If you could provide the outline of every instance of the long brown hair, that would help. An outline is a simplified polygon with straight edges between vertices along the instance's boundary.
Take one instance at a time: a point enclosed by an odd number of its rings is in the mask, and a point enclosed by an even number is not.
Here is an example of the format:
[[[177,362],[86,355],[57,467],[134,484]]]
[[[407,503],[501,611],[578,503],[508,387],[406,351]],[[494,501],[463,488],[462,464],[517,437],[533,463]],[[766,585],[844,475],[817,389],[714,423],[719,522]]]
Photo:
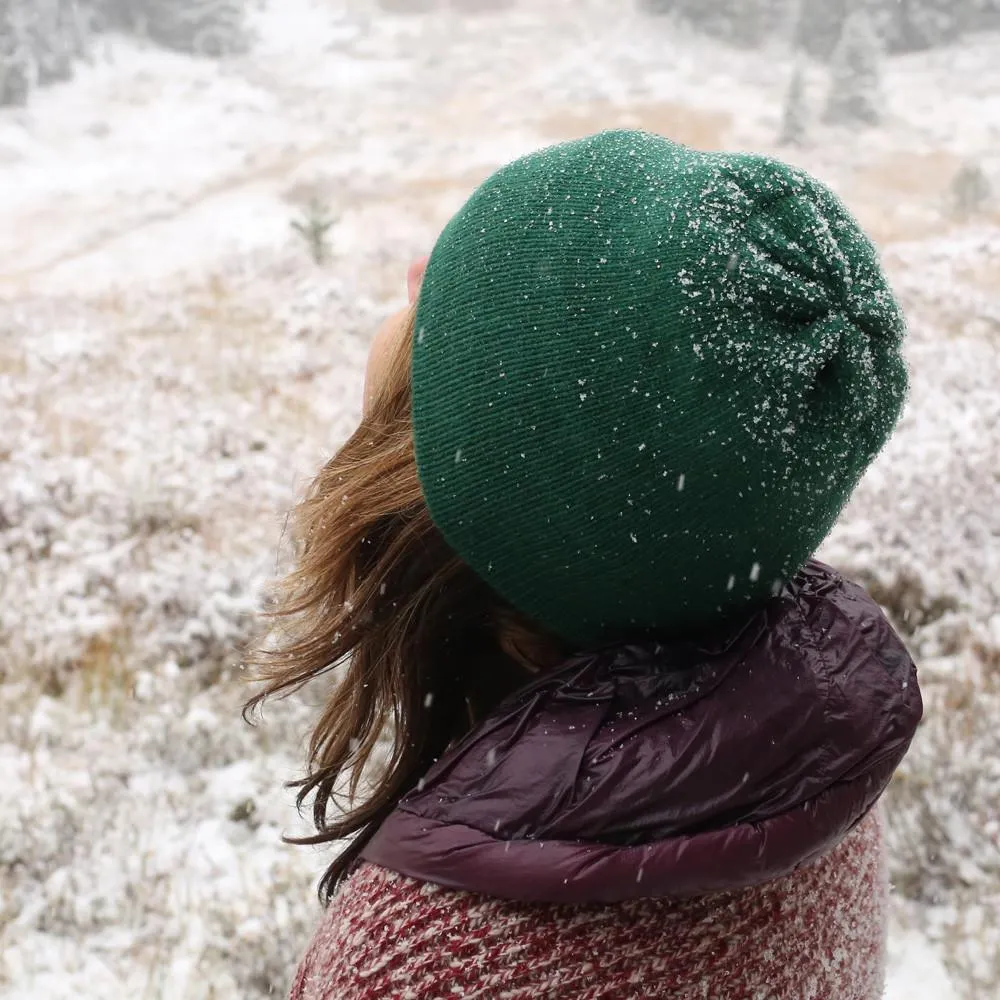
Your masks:
[[[379,825],[450,744],[508,694],[565,654],[560,644],[505,604],[451,551],[432,522],[421,491],[415,459],[411,419],[410,357],[413,334],[412,311],[404,340],[388,364],[383,382],[356,432],[320,472],[291,516],[297,568],[276,588],[268,638],[246,658],[265,686],[243,709],[248,720],[268,697],[293,693],[311,680],[342,666],[309,742],[307,774],[295,783],[300,810],[312,794],[312,818],[318,833],[289,842],[315,845],[353,837],[329,867],[319,885],[320,898],[328,902]],[[384,762],[375,749],[386,740],[389,748]],[[363,776],[371,791],[359,796]]]

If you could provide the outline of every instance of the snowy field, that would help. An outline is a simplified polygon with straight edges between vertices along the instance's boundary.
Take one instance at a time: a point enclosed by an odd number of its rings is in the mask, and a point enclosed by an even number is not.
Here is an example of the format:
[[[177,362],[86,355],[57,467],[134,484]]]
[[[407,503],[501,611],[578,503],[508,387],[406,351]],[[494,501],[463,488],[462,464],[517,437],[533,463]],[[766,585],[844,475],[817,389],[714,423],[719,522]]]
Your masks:
[[[262,588],[282,561],[283,514],[310,474],[350,431],[360,405],[360,371],[374,324],[401,301],[406,261],[429,248],[441,224],[490,169],[532,147],[610,126],[644,126],[698,146],[774,151],[793,58],[786,50],[737,53],[607,0],[521,0],[475,16],[455,0],[421,16],[387,15],[363,0],[277,0],[257,15],[258,43],[250,54],[222,62],[195,60],[115,37],[74,82],[37,92],[27,110],[0,110],[0,801],[0,995],[6,1000],[253,1000],[282,995],[319,912],[313,889],[327,856],[281,844],[281,833],[305,830],[282,783],[297,774],[319,690],[271,708],[255,730],[238,718],[247,690],[237,665]],[[1000,993],[1000,204],[964,219],[949,210],[948,187],[963,161],[975,159],[1000,188],[1000,36],[981,35],[957,48],[891,60],[886,70],[886,124],[858,134],[818,124],[826,70],[808,66],[808,96],[817,111],[809,145],[783,154],[830,181],[875,235],[910,316],[913,393],[899,435],[870,474],[823,555],[870,586],[901,627],[922,669],[929,716],[888,802],[895,888],[889,1000],[990,1000]],[[330,263],[319,268],[291,224],[313,199],[333,217]]]

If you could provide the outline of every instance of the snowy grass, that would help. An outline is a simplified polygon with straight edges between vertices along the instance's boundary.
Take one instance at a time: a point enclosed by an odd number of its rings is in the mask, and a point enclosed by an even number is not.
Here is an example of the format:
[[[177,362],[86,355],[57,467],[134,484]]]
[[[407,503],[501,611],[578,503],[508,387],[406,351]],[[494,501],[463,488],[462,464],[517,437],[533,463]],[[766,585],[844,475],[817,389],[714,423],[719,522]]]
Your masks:
[[[443,2],[425,17],[387,16],[372,1],[284,0],[260,15],[260,47],[249,57],[213,64],[115,41],[112,61],[82,69],[75,83],[42,92],[28,111],[0,114],[0,340],[0,806],[0,991],[5,998],[199,1000],[280,996],[317,915],[313,887],[326,855],[282,845],[280,834],[304,829],[281,782],[296,776],[319,690],[268,710],[265,726],[246,728],[237,714],[246,692],[236,667],[263,587],[280,562],[284,513],[307,477],[351,430],[360,400],[360,371],[373,325],[400,296],[406,259],[424,249],[475,181],[500,162],[542,142],[621,123],[654,128],[698,144],[772,150],[791,62],[779,48],[763,57],[716,48],[661,19],[650,21],[597,0],[510,4],[501,15],[464,18]],[[920,661],[928,718],[889,798],[894,900],[890,1000],[971,1000],[996,994],[1000,948],[1000,729],[1000,391],[1000,221],[952,219],[946,205],[953,168],[973,157],[996,179],[999,71],[989,37],[964,48],[897,60],[888,70],[889,124],[863,139],[814,126],[810,145],[787,155],[831,181],[878,236],[911,319],[912,397],[898,436],[871,472],[822,554],[865,582],[891,612]],[[317,269],[290,223],[316,193],[333,214],[331,266]],[[823,72],[807,72],[811,105],[822,107]]]
[[[227,280],[248,285],[222,300],[217,281],[165,295],[82,315],[78,304],[73,336],[46,336],[17,327],[17,316],[45,317],[41,301],[3,316],[6,328],[24,345],[17,382],[4,383],[6,409],[24,420],[4,430],[6,485],[0,510],[3,699],[0,859],[0,983],[48,996],[224,997],[280,994],[296,950],[309,933],[314,862],[279,842],[296,821],[282,784],[295,774],[308,724],[308,706],[283,705],[266,727],[250,730],[238,718],[245,689],[235,669],[262,583],[273,571],[283,509],[294,495],[294,468],[310,468],[346,429],[358,393],[355,378],[373,316],[353,317],[326,280],[286,279],[259,267]],[[251,306],[260,282],[289,305]],[[340,330],[327,326],[332,299]]]

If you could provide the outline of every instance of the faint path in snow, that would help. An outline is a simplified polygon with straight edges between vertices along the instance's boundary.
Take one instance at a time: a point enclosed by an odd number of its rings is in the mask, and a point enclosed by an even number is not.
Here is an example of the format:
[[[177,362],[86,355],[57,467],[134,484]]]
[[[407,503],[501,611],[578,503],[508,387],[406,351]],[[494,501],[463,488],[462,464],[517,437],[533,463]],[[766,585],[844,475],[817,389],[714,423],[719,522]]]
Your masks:
[[[324,150],[329,149],[330,143],[320,143],[310,149],[282,156],[275,160],[248,170],[213,181],[194,194],[183,197],[175,205],[128,220],[125,225],[113,230],[100,232],[71,249],[25,268],[0,271],[0,286],[14,285],[16,290],[24,291],[23,281],[29,278],[48,274],[67,264],[77,262],[87,257],[112,251],[115,243],[139,231],[166,222],[176,220],[214,198],[231,195],[264,181],[280,179],[317,156]],[[29,226],[58,226],[64,221],[61,216],[34,215],[30,220]]]

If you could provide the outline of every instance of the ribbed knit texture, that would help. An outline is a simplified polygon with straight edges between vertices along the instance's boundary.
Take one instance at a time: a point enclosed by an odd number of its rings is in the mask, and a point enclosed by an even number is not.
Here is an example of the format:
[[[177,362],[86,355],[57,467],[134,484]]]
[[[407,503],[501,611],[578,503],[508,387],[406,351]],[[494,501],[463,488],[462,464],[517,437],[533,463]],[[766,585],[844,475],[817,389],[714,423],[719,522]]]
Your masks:
[[[645,133],[619,130],[546,149],[510,164],[485,182],[445,229],[431,256],[419,300],[413,356],[413,417],[419,473],[432,518],[449,543],[482,578],[526,615],[586,648],[640,634],[691,634],[763,601],[815,551],[897,420],[906,390],[906,371],[899,352],[905,324],[872,245],[836,196],[810,175],[764,156],[701,153]]]
[[[684,901],[644,900],[612,906],[566,907],[519,904],[438,888],[368,865],[359,868],[332,901],[298,970],[289,1000],[639,1000],[878,1000],[883,993],[887,896],[880,823],[874,812],[839,846],[818,863],[778,881],[748,890]]]

